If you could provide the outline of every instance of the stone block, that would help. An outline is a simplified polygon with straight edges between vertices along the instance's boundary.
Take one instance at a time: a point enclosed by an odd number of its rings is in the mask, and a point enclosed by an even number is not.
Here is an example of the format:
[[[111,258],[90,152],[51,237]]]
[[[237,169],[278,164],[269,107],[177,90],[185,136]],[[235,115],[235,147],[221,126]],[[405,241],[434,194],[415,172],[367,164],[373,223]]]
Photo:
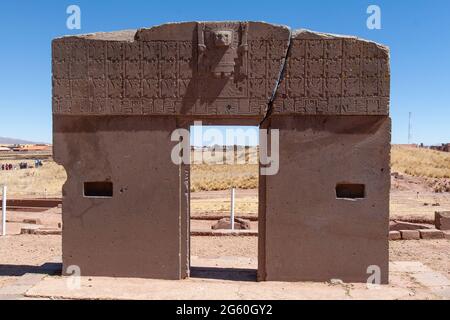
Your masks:
[[[21,232],[19,233],[24,234],[34,234],[35,232],[38,228],[38,226],[29,226],[31,227],[21,228]]]
[[[442,230],[450,230],[450,211],[444,211],[442,212],[435,212],[435,225],[437,229]]]
[[[443,239],[444,237],[444,235],[442,231],[435,229],[421,229],[420,231],[419,229],[421,239]]]
[[[400,230],[401,236],[402,236],[402,240],[419,240],[420,238],[420,232],[417,230]]]
[[[62,233],[63,232],[59,229],[49,228],[40,228],[35,230],[34,230],[33,234],[38,235],[61,235]]]
[[[259,233],[265,235],[258,240],[264,249],[259,252],[259,267],[265,266],[265,280],[274,281],[327,281],[333,278],[340,279],[346,282],[367,282],[366,266],[376,264],[381,268],[381,283],[388,283],[388,248],[389,196],[389,168],[376,172],[369,169],[388,166],[390,138],[388,134],[390,126],[390,119],[376,119],[377,117],[344,116],[298,117],[288,118],[274,114],[271,119],[271,127],[279,130],[279,151],[280,164],[278,173],[264,177],[266,189],[260,188],[260,195],[265,195],[265,211],[259,217],[266,220],[260,224]],[[350,233],[361,239],[371,239],[370,245],[356,240]],[[318,142],[329,136],[329,140],[325,145]],[[334,135],[335,132],[352,132],[347,135]],[[323,154],[330,156],[334,160],[324,160]],[[361,148],[354,148],[354,144],[365,145]],[[293,146],[302,152],[297,153],[293,151]],[[329,244],[339,244],[339,248]],[[356,251],[359,258],[354,259]],[[314,204],[310,208],[306,203]],[[376,190],[372,194],[368,190]]]
[[[352,37],[345,37],[302,30],[291,32],[287,27],[258,22],[191,22],[167,24],[138,30],[63,37],[53,40],[53,129],[55,161],[66,169],[68,179],[63,187],[64,230],[62,238],[63,266],[79,265],[84,275],[93,276],[181,279],[189,275],[189,193],[190,167],[185,163],[176,165],[171,157],[176,143],[170,138],[175,130],[188,127],[194,115],[197,120],[214,119],[214,124],[258,125],[265,115],[268,98],[275,93],[270,116],[271,128],[279,131],[279,161],[273,175],[261,175],[259,208],[258,279],[263,280],[286,281],[325,281],[334,278],[349,282],[367,282],[367,265],[378,265],[381,270],[381,283],[388,283],[388,240],[390,169],[389,164],[391,122],[389,116],[389,51],[387,47]],[[221,234],[256,234],[257,230],[207,230]],[[60,234],[61,228],[30,230],[35,234]],[[405,237],[420,239],[419,231],[405,231]],[[282,68],[287,76],[278,84],[276,80]],[[223,220],[218,227],[228,226]]]
[[[42,223],[40,219],[25,219],[24,218],[23,223],[28,224],[32,224],[41,225]]]
[[[292,108],[281,107],[277,112],[286,115],[296,114],[311,115],[322,114],[345,115],[389,115],[389,86],[390,82],[389,49],[381,45],[355,38],[302,30],[290,33],[288,27],[258,22],[187,22],[162,25],[146,29],[65,37],[53,40],[53,92],[55,98],[68,100],[79,99],[116,99],[121,105],[131,98],[144,105],[144,99],[160,99],[173,101],[183,106],[175,110],[162,104],[150,114],[181,115],[191,114],[218,115],[221,103],[215,99],[237,99],[225,103],[227,114],[261,116],[256,109],[249,110],[246,106],[266,101],[272,91],[282,65],[286,61],[286,79],[279,84],[277,101],[281,105],[288,105],[290,100],[306,107]],[[55,107],[54,114],[89,115],[115,115],[131,113],[126,109],[99,108],[100,102],[95,102],[95,108]],[[206,100],[207,108],[199,109],[187,101],[187,97]],[[292,45],[289,57],[285,61],[288,43]],[[132,114],[141,114],[143,109],[137,108]],[[64,105],[62,101],[55,101],[54,105]]]
[[[390,225],[389,228],[391,231],[408,230],[431,229],[432,225],[421,224],[417,223],[413,223],[402,221],[394,220],[396,221],[390,221]]]
[[[231,223],[229,218],[222,218],[224,219],[220,219],[217,223],[210,227],[214,230],[225,229],[231,229]],[[238,230],[249,230],[250,228],[250,221],[243,219],[239,218],[235,218],[234,228]]]
[[[390,231],[389,234],[389,240],[401,240],[401,233],[398,231]]]

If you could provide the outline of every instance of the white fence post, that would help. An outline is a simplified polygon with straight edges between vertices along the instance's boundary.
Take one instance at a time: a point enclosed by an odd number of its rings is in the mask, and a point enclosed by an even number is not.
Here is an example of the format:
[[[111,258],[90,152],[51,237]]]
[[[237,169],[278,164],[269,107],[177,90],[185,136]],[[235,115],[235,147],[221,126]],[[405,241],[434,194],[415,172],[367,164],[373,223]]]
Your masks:
[[[235,188],[232,188],[231,193],[231,215],[230,219],[231,225],[231,230],[234,230],[235,228],[235,223],[234,219],[235,213]]]
[[[5,184],[2,189],[2,236],[5,236],[6,234],[6,207],[7,187]]]

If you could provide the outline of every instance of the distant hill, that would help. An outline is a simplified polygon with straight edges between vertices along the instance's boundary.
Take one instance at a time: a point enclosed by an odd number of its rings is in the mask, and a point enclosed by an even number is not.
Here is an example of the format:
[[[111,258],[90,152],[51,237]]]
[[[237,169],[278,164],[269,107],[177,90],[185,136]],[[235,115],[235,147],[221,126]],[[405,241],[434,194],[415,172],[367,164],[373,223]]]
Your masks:
[[[24,140],[13,138],[4,137],[0,137],[0,144],[36,144],[39,142],[35,142]]]

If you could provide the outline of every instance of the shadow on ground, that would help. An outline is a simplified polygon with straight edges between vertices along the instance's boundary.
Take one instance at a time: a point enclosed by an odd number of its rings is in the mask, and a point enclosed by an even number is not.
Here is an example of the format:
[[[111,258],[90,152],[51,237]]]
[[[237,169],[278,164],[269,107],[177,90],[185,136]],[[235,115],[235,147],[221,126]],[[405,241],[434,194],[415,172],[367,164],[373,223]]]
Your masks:
[[[190,277],[193,278],[214,279],[217,280],[244,281],[257,282],[257,271],[254,269],[225,268],[213,267],[191,267],[190,272]]]
[[[0,276],[22,276],[28,273],[35,274],[61,275],[62,271],[62,263],[46,263],[40,266],[20,265],[0,265]]]

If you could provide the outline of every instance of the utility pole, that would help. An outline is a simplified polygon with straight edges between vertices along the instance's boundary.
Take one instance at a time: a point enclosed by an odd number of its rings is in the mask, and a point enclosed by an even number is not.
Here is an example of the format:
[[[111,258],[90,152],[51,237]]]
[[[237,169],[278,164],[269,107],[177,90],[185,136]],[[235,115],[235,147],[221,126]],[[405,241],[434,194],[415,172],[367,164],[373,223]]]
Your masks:
[[[232,187],[231,192],[231,211],[230,218],[231,226],[231,230],[234,230],[235,228],[235,189],[236,188]]]

